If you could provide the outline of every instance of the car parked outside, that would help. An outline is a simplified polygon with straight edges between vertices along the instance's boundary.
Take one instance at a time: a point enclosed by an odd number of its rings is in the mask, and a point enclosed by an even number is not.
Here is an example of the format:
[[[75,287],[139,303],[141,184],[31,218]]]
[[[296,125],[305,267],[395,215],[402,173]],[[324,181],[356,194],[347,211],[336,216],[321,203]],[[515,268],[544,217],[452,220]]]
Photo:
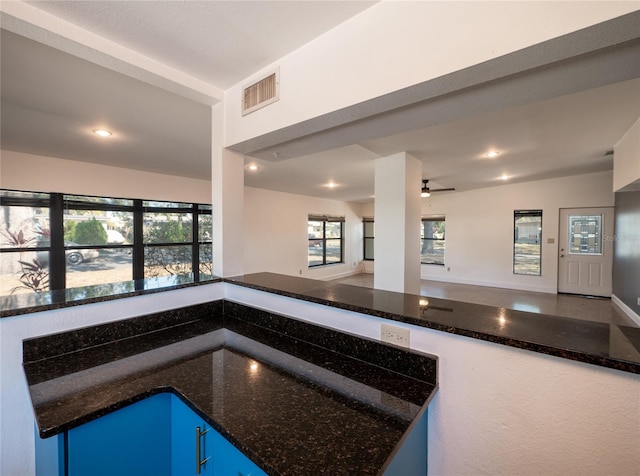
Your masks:
[[[84,262],[91,261],[99,256],[99,251],[96,249],[65,249],[66,263],[73,266],[78,265]],[[49,252],[44,251],[40,251],[36,254],[41,267],[47,267],[49,263]],[[80,246],[76,243],[65,240],[65,247],[76,246]]]

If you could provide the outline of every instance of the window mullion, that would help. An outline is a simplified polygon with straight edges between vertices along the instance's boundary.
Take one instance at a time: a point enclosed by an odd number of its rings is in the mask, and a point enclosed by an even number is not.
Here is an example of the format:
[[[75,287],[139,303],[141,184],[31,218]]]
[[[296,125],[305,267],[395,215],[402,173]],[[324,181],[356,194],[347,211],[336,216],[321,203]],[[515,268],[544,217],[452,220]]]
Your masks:
[[[323,221],[323,259],[322,264],[325,265],[327,264],[326,254],[327,250],[327,234],[326,229],[327,225],[327,221]]]
[[[65,289],[66,285],[66,270],[64,242],[63,207],[63,195],[59,193],[52,193],[50,197],[50,208],[49,241],[50,245],[49,258],[49,286],[51,290]]]
[[[143,202],[140,198],[133,201],[134,208],[133,213],[133,247],[132,251],[133,265],[133,280],[144,279],[144,254],[143,231]]]
[[[192,206],[192,272],[194,279],[197,283],[200,279],[199,267],[200,254],[199,239],[199,220],[198,205],[194,203]]]

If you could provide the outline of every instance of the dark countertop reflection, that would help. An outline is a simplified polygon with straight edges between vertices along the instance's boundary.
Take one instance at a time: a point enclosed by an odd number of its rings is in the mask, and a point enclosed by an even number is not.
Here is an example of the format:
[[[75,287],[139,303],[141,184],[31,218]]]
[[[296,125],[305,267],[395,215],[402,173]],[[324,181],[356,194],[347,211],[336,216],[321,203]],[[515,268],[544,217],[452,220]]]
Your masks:
[[[640,373],[640,329],[632,327],[508,309],[374,289],[270,273],[257,273],[224,279],[226,282],[325,305],[423,327],[493,342],[509,346],[634,373]]]

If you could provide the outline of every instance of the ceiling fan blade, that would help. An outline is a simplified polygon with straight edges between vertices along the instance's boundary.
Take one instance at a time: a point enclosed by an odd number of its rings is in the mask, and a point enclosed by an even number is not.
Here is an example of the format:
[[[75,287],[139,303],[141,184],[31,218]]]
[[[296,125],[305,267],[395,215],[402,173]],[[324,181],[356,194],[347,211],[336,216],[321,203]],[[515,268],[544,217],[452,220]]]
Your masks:
[[[455,188],[444,188],[440,189],[430,189],[430,193],[442,192],[455,191]]]

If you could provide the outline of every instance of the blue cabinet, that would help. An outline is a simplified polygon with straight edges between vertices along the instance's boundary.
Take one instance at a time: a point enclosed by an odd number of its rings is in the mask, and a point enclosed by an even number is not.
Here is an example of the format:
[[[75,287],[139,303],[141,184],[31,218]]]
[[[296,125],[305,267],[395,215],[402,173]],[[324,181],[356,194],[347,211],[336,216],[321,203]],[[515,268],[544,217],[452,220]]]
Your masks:
[[[36,475],[41,476],[104,476],[125,475],[148,476],[261,476],[266,474],[217,432],[177,397],[168,393],[163,393],[138,402],[73,429],[64,434],[41,440],[36,434]]]
[[[128,474],[140,476],[170,475],[171,461],[170,442],[170,412],[171,396],[167,394],[159,394],[128,406],[90,422],[68,431],[67,443],[68,465],[68,476],[113,476],[119,474]]]
[[[383,474],[385,476],[427,476],[428,453],[427,449],[428,439],[428,413],[427,409],[423,409],[422,415],[415,419],[405,435],[401,444]]]
[[[194,476],[198,475],[211,476],[215,474],[213,457],[214,445],[213,437],[216,432],[202,419],[177,397],[171,394],[171,474],[178,476]]]
[[[199,474],[207,476],[261,476],[266,474],[249,459],[196,414],[184,403],[178,397],[171,395],[171,422],[172,474],[176,476],[195,476]]]

